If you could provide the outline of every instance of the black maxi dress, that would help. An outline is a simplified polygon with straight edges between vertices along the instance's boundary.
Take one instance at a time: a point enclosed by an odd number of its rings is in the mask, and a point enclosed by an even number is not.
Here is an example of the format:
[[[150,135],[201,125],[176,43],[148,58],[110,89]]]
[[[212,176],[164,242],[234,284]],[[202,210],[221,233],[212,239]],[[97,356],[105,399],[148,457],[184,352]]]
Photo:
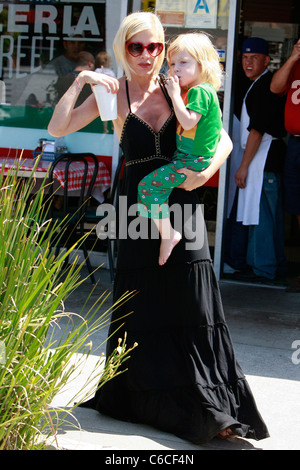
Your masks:
[[[126,323],[107,342],[107,358],[117,345],[117,340],[127,332],[127,346],[139,343],[124,366],[127,370],[101,387],[90,401],[84,404],[116,419],[147,424],[199,444],[207,442],[228,426],[239,436],[259,440],[269,436],[267,428],[258,411],[250,389],[241,369],[236,360],[229,332],[225,321],[219,289],[211,261],[202,212],[195,210],[199,203],[196,191],[189,192],[178,188],[171,193],[170,205],[179,204],[181,208],[188,208],[194,219],[186,222],[183,237],[164,266],[158,266],[160,240],[124,237],[124,228],[137,221],[136,217],[125,213],[123,200],[121,213],[124,217],[123,235],[119,242],[117,269],[114,287],[114,299],[118,300],[126,291],[137,291],[136,295],[113,313],[109,335],[122,323]],[[131,112],[128,88],[127,93],[130,112],[124,124],[120,144],[125,156],[125,191],[128,207],[137,203],[137,184],[145,175],[163,165],[174,154],[176,119],[170,104],[170,116],[157,134],[147,123]],[[205,237],[196,243],[199,247],[193,245],[193,234],[196,230]],[[150,219],[140,218],[150,224]],[[131,312],[127,317],[117,320]]]

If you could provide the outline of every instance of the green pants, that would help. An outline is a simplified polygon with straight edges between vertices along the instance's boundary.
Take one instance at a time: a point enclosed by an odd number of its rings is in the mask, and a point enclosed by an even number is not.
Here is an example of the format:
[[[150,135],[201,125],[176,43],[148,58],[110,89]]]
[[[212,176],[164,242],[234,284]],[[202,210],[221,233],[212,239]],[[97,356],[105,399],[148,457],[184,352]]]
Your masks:
[[[185,168],[196,171],[202,171],[211,164],[212,157],[202,157],[186,155],[177,153],[172,162],[159,168],[142,179],[138,185],[138,211],[140,216],[159,219],[169,217],[168,199],[173,189],[181,184],[186,179],[186,175],[177,172],[180,168]]]

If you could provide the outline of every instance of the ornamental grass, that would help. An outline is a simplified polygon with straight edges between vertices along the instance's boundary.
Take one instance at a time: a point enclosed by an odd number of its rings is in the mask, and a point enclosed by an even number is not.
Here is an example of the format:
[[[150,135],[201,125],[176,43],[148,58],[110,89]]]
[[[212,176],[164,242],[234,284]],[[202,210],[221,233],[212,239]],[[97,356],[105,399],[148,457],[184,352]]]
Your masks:
[[[66,299],[86,280],[79,275],[82,265],[75,262],[64,269],[67,255],[80,247],[80,240],[69,249],[55,258],[51,244],[56,228],[47,217],[46,186],[44,185],[34,194],[34,177],[24,180],[16,177],[14,171],[10,174],[4,173],[4,164],[0,176],[0,316],[0,450],[33,450],[46,448],[50,436],[55,439],[61,425],[68,414],[72,413],[76,396],[63,408],[52,406],[54,397],[74,380],[81,372],[91,353],[92,335],[109,323],[111,310],[128,299],[131,294],[126,295],[104,313],[99,314],[105,295],[98,298],[86,315],[67,313],[64,306]],[[80,397],[78,404],[86,398],[84,392],[89,390],[89,384],[96,381],[101,385],[124,370],[124,365],[120,367],[129,357],[132,347],[126,348],[126,338],[121,338],[118,347],[107,361],[100,355],[93,373],[79,392]],[[60,328],[59,339],[56,329]]]

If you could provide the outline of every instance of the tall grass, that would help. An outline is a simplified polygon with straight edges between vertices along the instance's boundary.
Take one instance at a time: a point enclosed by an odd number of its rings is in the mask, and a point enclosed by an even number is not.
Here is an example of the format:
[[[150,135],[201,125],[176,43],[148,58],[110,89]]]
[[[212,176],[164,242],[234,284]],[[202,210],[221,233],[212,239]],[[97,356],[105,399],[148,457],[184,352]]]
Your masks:
[[[82,363],[88,359],[91,352],[91,336],[106,325],[110,316],[109,311],[98,316],[104,298],[97,299],[86,317],[66,313],[64,307],[65,300],[83,281],[79,275],[81,265],[72,264],[62,277],[62,270],[68,251],[58,257],[54,257],[50,242],[55,230],[46,215],[44,186],[32,197],[34,182],[33,177],[26,181],[18,179],[14,174],[4,175],[3,167],[0,176],[0,353],[0,449],[35,449],[44,448],[47,436],[57,433],[60,418],[53,422],[52,415],[63,416],[64,410],[50,407],[53,399],[82,368]],[[126,337],[119,341],[119,346],[103,367],[101,356],[90,380],[101,380],[100,385],[120,372],[120,365],[128,359],[131,349],[126,347]],[[59,340],[54,328],[61,324],[62,331]],[[119,302],[127,301],[125,295]]]

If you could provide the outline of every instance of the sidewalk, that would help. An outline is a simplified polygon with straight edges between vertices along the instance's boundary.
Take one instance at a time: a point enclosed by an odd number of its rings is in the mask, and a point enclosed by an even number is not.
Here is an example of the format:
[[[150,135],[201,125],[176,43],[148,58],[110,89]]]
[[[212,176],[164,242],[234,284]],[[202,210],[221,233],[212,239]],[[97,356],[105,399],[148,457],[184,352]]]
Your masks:
[[[282,289],[233,283],[221,281],[220,285],[226,317],[231,333],[237,358],[243,369],[255,397],[259,409],[269,429],[271,437],[261,441],[238,439],[223,440],[215,439],[206,445],[198,446],[148,426],[118,421],[100,414],[94,410],[78,408],[69,419],[71,425],[64,425],[58,435],[58,443],[60,448],[71,450],[88,450],[121,451],[145,450],[157,452],[176,451],[260,449],[265,450],[300,450],[300,294],[287,293]],[[97,357],[91,355],[88,365],[72,385],[72,389],[60,394],[54,401],[55,405],[63,406],[71,399],[76,388],[80,389],[88,375],[92,370]],[[91,288],[91,284],[88,280],[67,304],[67,311],[79,312]],[[100,269],[99,274],[100,283],[97,293],[93,295],[94,301],[100,290],[112,290],[108,270]],[[103,330],[92,342],[103,341],[106,337],[107,331]]]

